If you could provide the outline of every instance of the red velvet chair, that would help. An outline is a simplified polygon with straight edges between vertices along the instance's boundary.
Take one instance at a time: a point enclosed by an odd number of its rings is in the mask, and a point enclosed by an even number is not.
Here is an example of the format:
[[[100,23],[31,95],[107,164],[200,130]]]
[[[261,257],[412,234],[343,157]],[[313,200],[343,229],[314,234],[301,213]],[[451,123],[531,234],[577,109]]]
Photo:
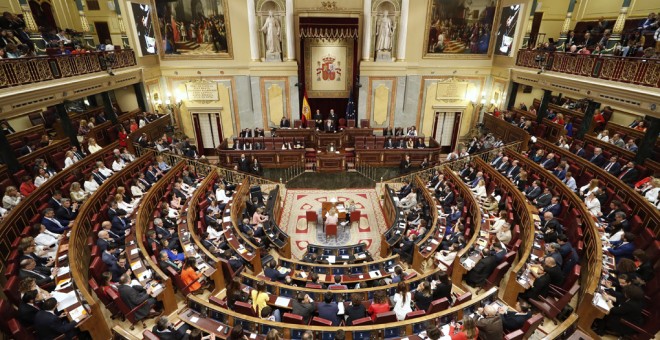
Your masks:
[[[415,310],[417,311],[413,311],[406,314],[405,320],[407,320],[417,318],[426,315],[426,312],[423,310]]]
[[[449,309],[449,302],[447,298],[443,298],[439,299],[433,301],[429,307],[428,312],[429,314],[433,314],[447,309],[448,307]]]
[[[302,316],[290,313],[284,313],[282,317],[282,322],[292,324],[297,324],[302,325],[304,324]]]
[[[332,322],[329,320],[319,317],[313,317],[310,323],[310,325],[319,326],[332,326]]]
[[[361,216],[361,211],[359,210],[355,210],[350,213],[350,225],[352,226],[353,223],[357,223],[359,229]]]
[[[337,224],[326,224],[325,229],[325,233],[326,237],[333,236],[336,238],[337,236]]]
[[[396,315],[397,314],[393,311],[389,311],[387,312],[377,313],[374,322],[374,324],[381,324],[392,323],[397,322]]]
[[[130,330],[134,330],[136,323],[141,322],[143,328],[146,328],[146,323],[142,320],[138,320],[135,315],[136,312],[140,310],[144,306],[145,306],[148,301],[149,300],[145,300],[144,302],[132,309],[127,306],[117,293],[112,290],[108,290],[107,292],[109,296],[112,300],[118,307],[121,312],[122,316],[131,323]]]

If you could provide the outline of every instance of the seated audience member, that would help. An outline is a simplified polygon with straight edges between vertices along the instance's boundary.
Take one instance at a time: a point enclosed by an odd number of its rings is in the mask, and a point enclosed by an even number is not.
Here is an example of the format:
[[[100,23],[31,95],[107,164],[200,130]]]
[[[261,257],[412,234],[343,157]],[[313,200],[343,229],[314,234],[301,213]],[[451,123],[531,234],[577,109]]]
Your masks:
[[[511,227],[510,223],[504,223],[501,228],[495,235],[498,241],[504,244],[509,244],[512,238]]]
[[[28,278],[34,279],[37,285],[42,286],[46,284],[51,283],[57,275],[57,268],[50,268],[43,266],[37,266],[37,262],[31,258],[23,258],[19,263],[20,268],[19,273],[19,278],[22,280]],[[51,289],[55,287],[51,287]]]
[[[552,194],[550,191],[549,187],[545,187],[543,190],[542,194],[541,194],[532,201],[539,209],[543,208],[550,204],[552,198]]]
[[[310,319],[312,318],[316,310],[316,306],[313,301],[308,294],[302,293],[304,292],[299,292],[296,296],[296,298],[292,300],[292,314],[298,315],[303,317],[303,324],[309,324]]]
[[[163,312],[155,309],[156,302],[155,298],[151,297],[151,293],[152,287],[149,285],[146,289],[139,285],[130,285],[131,282],[129,274],[125,273],[120,278],[118,288],[119,295],[123,302],[132,310],[146,301],[146,303],[134,314],[137,321],[138,320],[142,320],[146,318],[153,318],[162,315]]]
[[[586,196],[584,201],[588,210],[591,214],[591,215],[596,217],[602,214],[601,211],[601,204],[599,200],[597,199],[595,194],[593,191],[589,191]]]
[[[22,177],[22,182],[20,186],[20,192],[22,196],[26,197],[30,195],[31,193],[37,189],[37,187],[34,183],[32,178],[28,175],[26,175]]]
[[[571,172],[566,172],[565,178],[562,181],[566,186],[574,192],[577,190],[576,180],[573,177]]]
[[[207,285],[206,283],[202,284],[204,281],[204,276],[196,267],[196,259],[193,257],[189,257],[185,259],[180,275],[184,285],[188,287],[192,294],[199,294]]]
[[[501,315],[503,327],[504,331],[511,332],[522,328],[526,321],[532,317],[531,305],[525,301],[520,300],[516,302],[515,309],[511,308],[503,307],[500,308],[499,313]]]
[[[390,305],[389,300],[385,292],[386,291],[375,291],[373,301],[367,311],[367,313],[371,316],[372,320],[376,320],[377,314],[387,312],[390,310]]]
[[[411,234],[408,238],[404,238],[400,244],[398,248],[393,249],[393,253],[399,255],[402,260],[411,263],[412,261],[412,254],[414,243],[416,237],[415,234]]]
[[[38,339],[54,339],[63,335],[68,339],[72,339],[81,333],[76,327],[77,323],[72,321],[67,321],[67,313],[62,313],[58,314],[57,307],[58,303],[55,298],[49,298],[43,302],[39,311],[34,315],[34,326]]]
[[[490,251],[487,247],[482,250],[482,259],[478,261],[474,267],[467,272],[466,279],[466,283],[473,287],[479,287],[483,285],[488,277],[494,270],[497,266],[498,262],[495,256],[491,255]]]
[[[449,329],[449,335],[451,340],[475,340],[479,339],[479,329],[476,324],[476,319],[466,314],[462,320],[462,324],[451,321]]]
[[[269,278],[273,281],[276,281],[283,282],[285,278],[288,275],[285,273],[281,273],[276,267],[276,261],[272,260],[268,264],[264,270],[264,275]]]
[[[623,288],[623,301],[616,307],[611,300],[606,300],[610,308],[609,312],[605,317],[603,321],[598,323],[596,332],[600,335],[604,335],[605,331],[610,331],[620,335],[629,335],[636,332],[620,322],[625,320],[635,325],[642,325],[643,320],[642,311],[645,306],[644,299],[644,293],[642,289],[635,285],[628,285]]]
[[[157,336],[161,340],[188,340],[190,337],[190,327],[187,323],[183,323],[177,330],[171,322],[170,323],[167,317],[162,316],[157,319],[156,323],[152,329],[152,333]]]
[[[318,312],[319,317],[331,321],[333,326],[339,326],[339,319],[338,315],[339,311],[338,303],[333,301],[333,294],[330,292],[326,292],[324,295],[324,301],[319,303],[317,306]]]
[[[617,263],[622,259],[633,259],[633,251],[635,250],[635,246],[633,242],[636,236],[631,232],[624,232],[622,241],[618,244],[613,246],[607,249],[608,252],[614,256]]]
[[[351,296],[351,305],[345,309],[346,321],[346,325],[349,326],[353,325],[353,321],[367,316],[367,311],[365,307],[362,303],[362,295],[354,292]]]
[[[8,186],[5,190],[5,195],[3,196],[2,203],[4,209],[10,210],[17,206],[21,201],[23,197],[20,194],[16,188],[16,187],[12,186]]]
[[[70,228],[70,224],[74,221],[66,220],[58,220],[55,216],[55,211],[51,208],[47,208],[42,212],[43,217],[41,223],[50,231],[57,234],[62,234]]]
[[[482,309],[480,308],[482,316],[476,323],[476,325],[479,330],[479,339],[502,339],[504,334],[503,331],[503,326],[501,317],[498,314],[497,307],[493,304],[489,304]]]
[[[539,180],[532,181],[532,185],[527,188],[523,193],[528,199],[528,200],[532,201],[541,195],[542,191]]]
[[[426,281],[421,281],[418,285],[415,292],[414,297],[415,304],[418,309],[424,310],[428,310],[433,300],[433,295],[430,283]]]

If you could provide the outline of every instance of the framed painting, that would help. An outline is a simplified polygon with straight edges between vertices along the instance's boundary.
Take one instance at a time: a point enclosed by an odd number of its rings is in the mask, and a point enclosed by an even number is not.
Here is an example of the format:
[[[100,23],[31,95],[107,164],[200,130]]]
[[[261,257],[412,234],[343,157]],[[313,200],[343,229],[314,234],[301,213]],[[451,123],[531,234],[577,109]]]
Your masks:
[[[354,44],[353,40],[344,40],[328,41],[316,39],[305,43],[305,84],[308,97],[313,98],[333,98],[348,97],[350,89],[351,80],[353,79],[353,66]]]
[[[229,59],[233,58],[228,4],[228,0],[176,0],[174,1],[158,2],[157,10],[158,26],[160,37],[160,55],[166,59],[189,58],[193,56],[205,59],[210,58]]]
[[[495,24],[495,15],[500,0],[429,0],[428,5],[423,54],[425,58],[447,57],[451,56],[463,58],[473,58],[482,59],[490,57],[494,38],[491,33]]]
[[[130,2],[131,8],[133,16],[137,41],[139,46],[138,47],[141,56],[155,55],[157,53],[155,29],[153,23],[153,5],[149,4],[136,3]]]

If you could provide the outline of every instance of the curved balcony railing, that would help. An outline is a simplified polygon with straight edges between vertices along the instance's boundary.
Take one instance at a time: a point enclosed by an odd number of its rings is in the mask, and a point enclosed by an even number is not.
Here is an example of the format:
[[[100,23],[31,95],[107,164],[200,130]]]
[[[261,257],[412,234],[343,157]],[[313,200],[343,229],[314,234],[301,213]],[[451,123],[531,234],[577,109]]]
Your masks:
[[[9,59],[0,59],[0,88],[29,84],[99,72],[107,71],[109,65],[113,70],[137,65],[134,50],[118,50],[111,54],[108,52],[92,52],[83,54],[71,55],[65,55],[43,56]]]
[[[551,71],[632,84],[660,88],[660,59],[635,58],[599,55],[590,55],[559,52],[550,52],[535,50],[520,50],[517,57],[517,66],[539,69],[543,66],[546,70]]]

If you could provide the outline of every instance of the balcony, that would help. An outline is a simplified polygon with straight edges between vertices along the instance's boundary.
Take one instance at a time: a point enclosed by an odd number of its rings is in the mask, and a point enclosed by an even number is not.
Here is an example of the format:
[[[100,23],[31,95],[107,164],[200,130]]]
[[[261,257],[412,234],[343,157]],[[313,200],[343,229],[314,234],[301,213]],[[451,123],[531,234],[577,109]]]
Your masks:
[[[656,88],[660,88],[660,60],[656,59],[634,58],[627,58],[611,56],[606,56],[575,54],[560,52],[549,52],[533,50],[519,50],[516,65],[529,68],[540,69],[545,63],[545,70],[562,73],[632,84]]]
[[[117,50],[111,55],[107,52],[92,52],[84,54],[73,55],[40,56],[34,57],[10,59],[0,59],[0,89],[15,86],[29,84],[70,77],[108,71],[108,62],[113,70],[137,65],[134,50]]]

